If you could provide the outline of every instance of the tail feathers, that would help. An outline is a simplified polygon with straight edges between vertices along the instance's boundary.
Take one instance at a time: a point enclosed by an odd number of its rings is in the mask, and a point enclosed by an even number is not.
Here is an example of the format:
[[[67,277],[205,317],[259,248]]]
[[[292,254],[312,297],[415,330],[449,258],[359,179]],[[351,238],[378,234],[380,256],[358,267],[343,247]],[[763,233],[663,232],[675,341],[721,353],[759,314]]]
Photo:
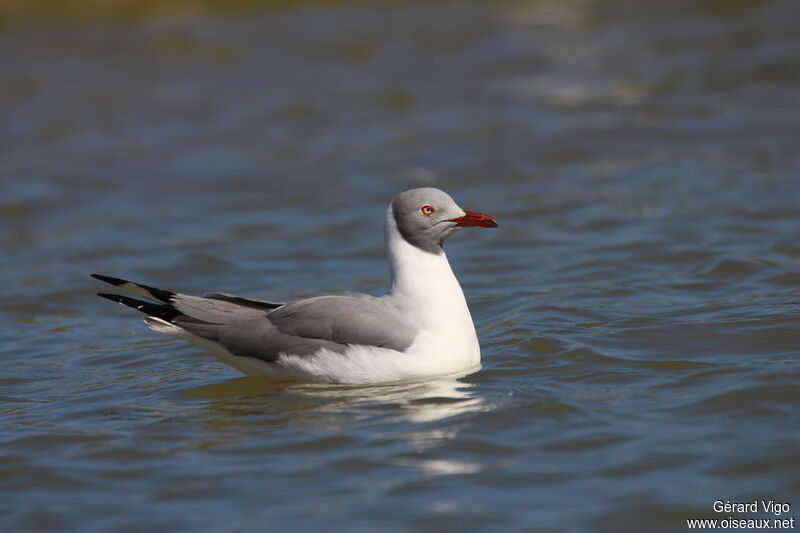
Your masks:
[[[138,310],[150,316],[159,318],[167,322],[171,322],[175,318],[181,314],[181,313],[169,304],[161,304],[153,303],[125,296],[106,293],[97,293],[100,296],[124,305]]]
[[[96,274],[90,274],[93,278],[130,291],[138,295],[163,304],[169,304],[176,293],[173,292],[135,283],[119,278]]]

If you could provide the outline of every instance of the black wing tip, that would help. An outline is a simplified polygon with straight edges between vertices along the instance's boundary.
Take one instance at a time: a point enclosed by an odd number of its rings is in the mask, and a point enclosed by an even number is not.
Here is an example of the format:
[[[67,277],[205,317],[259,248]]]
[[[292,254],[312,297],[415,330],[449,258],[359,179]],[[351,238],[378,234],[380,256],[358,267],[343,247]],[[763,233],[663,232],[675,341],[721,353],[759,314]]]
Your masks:
[[[284,303],[270,302],[259,300],[218,292],[210,292],[203,295],[204,298],[225,301],[243,306],[257,309],[272,310],[280,307],[284,305]]]
[[[115,302],[137,310],[148,315],[163,319],[169,322],[181,313],[167,304],[160,304],[148,302],[121,295],[106,293],[97,293],[97,295]]]
[[[145,303],[149,304],[151,302],[145,302],[144,300],[140,300],[126,296],[110,293],[97,293],[97,296],[99,296],[121,304],[126,305],[130,307],[135,307]],[[159,305],[157,304],[151,304],[154,305]]]
[[[97,274],[91,274],[91,278],[92,277],[99,280],[116,286],[120,286],[129,283],[128,281],[123,279],[114,277]]]
[[[91,277],[115,286],[132,285],[149,292],[150,296],[154,299],[166,304],[170,303],[171,299],[175,296],[174,292],[137,283],[134,283],[124,279],[97,274],[91,274]]]

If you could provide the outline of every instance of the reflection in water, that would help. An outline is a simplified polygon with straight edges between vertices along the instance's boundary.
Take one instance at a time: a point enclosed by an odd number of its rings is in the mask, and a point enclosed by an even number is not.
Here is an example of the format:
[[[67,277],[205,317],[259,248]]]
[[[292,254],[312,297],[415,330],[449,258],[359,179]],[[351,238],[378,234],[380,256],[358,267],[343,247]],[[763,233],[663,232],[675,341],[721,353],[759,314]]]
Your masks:
[[[454,378],[442,378],[418,382],[365,386],[350,386],[311,384],[276,385],[254,377],[245,377],[218,384],[196,388],[186,393],[188,397],[216,399],[209,407],[217,413],[249,415],[270,415],[285,414],[291,410],[294,417],[303,412],[310,415],[345,413],[377,406],[382,410],[395,407],[403,420],[422,423],[449,418],[454,416],[488,409],[484,399],[475,395],[471,385]]]
[[[470,385],[453,378],[442,378],[420,382],[363,387],[305,386],[291,389],[292,393],[307,395],[311,397],[335,400],[331,405],[336,409],[344,409],[354,405],[393,405],[399,408],[402,418],[414,422],[428,422],[486,409],[484,399],[475,395]]]
[[[336,450],[351,449],[360,445],[393,447],[399,440],[407,443],[414,454],[384,458],[385,463],[414,470],[426,477],[479,472],[484,468],[481,463],[439,456],[436,452],[443,444],[457,439],[461,424],[441,424],[441,421],[460,415],[490,410],[488,403],[473,390],[473,386],[453,378],[442,378],[419,382],[366,386],[339,386],[316,384],[277,385],[255,377],[243,377],[223,383],[200,387],[187,392],[186,396],[211,400],[199,416],[208,433],[202,446],[206,449],[227,447],[236,448],[255,437],[262,453],[293,454],[310,454],[317,457],[336,456]],[[281,441],[280,431],[301,428],[306,435],[302,444]],[[354,469],[362,468],[363,464],[357,461],[349,466]],[[274,440],[262,440],[266,431]]]

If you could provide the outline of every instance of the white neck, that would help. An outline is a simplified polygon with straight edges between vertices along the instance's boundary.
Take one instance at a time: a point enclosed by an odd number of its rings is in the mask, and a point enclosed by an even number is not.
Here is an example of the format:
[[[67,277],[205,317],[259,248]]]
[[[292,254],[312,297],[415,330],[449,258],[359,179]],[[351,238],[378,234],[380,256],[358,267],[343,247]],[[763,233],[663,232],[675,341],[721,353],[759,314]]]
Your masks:
[[[409,313],[419,319],[420,325],[428,329],[451,328],[456,324],[462,329],[469,329],[474,337],[474,326],[461,288],[442,249],[440,254],[432,254],[410,244],[401,235],[398,229],[390,206],[387,212],[386,235],[392,280],[392,284],[388,296],[400,306],[408,309]]]

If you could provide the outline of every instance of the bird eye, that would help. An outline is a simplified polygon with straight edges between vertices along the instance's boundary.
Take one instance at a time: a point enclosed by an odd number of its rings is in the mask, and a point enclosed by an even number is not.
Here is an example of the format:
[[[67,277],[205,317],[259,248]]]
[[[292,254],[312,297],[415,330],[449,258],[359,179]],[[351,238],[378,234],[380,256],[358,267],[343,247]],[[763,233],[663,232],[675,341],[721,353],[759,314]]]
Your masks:
[[[425,204],[420,208],[420,212],[424,215],[426,216],[430,216],[434,213],[434,209],[431,205],[427,204]]]

